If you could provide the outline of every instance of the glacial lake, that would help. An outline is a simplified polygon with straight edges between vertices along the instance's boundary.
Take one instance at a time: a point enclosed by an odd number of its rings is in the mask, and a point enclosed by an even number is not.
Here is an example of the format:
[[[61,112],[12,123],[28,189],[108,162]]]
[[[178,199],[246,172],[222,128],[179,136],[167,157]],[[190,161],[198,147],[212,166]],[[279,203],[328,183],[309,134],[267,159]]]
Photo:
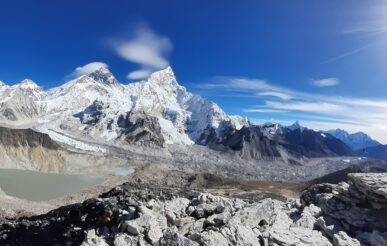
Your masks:
[[[59,174],[38,172],[26,170],[6,169],[0,169],[0,187],[7,195],[31,201],[44,201],[78,192],[95,185],[101,184],[105,179],[101,177],[92,177],[80,175]]]
[[[121,176],[125,176],[131,174],[132,172],[133,174],[135,170],[133,168],[127,167],[113,167],[112,170],[113,171],[115,175]]]

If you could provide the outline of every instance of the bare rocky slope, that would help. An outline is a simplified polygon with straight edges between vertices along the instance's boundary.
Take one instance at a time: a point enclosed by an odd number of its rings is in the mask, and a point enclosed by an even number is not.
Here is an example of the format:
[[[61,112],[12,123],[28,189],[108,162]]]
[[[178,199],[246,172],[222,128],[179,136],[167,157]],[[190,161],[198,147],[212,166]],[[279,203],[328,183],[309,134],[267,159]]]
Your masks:
[[[349,181],[336,184],[315,184],[303,192],[300,201],[295,200],[282,202],[268,198],[259,201],[217,196],[186,188],[172,188],[153,182],[144,182],[140,179],[131,181],[100,195],[99,198],[86,200],[82,203],[71,205],[54,210],[47,214],[5,222],[0,225],[0,244],[5,245],[172,245],[374,245],[381,246],[387,244],[387,174],[349,174]]]
[[[49,135],[29,129],[13,129],[0,127],[0,168],[23,169],[46,172],[65,173],[84,173],[93,174],[97,169],[101,174],[110,172],[113,166],[127,165],[128,160],[113,157],[95,153],[91,154],[85,151],[71,150],[57,142],[52,140]]]
[[[34,131],[30,129],[12,129],[0,127],[0,165],[1,167],[30,169],[44,171],[56,171],[62,169],[65,162],[64,158],[60,153],[61,147],[48,136],[48,135]]]

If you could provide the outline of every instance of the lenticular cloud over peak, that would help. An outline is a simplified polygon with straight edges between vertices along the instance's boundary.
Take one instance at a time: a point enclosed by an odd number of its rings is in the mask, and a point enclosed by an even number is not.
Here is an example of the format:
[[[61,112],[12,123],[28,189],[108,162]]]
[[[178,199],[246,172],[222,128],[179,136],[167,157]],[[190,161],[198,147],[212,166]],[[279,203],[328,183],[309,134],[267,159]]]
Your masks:
[[[133,71],[128,74],[126,78],[133,79],[140,79],[145,78],[154,71],[165,68],[170,64],[167,57],[173,49],[172,43],[168,37],[160,35],[146,25],[139,25],[129,38],[119,39],[111,41],[112,46],[113,48],[119,56],[128,61],[136,64],[140,66],[140,70]]]

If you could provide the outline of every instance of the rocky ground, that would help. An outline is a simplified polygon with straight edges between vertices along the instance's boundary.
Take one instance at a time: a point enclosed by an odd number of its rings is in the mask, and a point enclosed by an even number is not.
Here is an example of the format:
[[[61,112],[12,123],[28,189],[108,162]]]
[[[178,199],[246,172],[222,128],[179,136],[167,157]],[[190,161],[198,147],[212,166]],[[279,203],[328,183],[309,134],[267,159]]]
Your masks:
[[[171,171],[163,174],[161,178],[150,178],[151,173],[133,175],[129,181],[98,196],[80,203],[61,207],[46,214],[9,220],[0,225],[0,245],[387,245],[387,174],[349,174],[349,181],[336,184],[315,184],[304,191],[299,199],[289,199],[265,198],[252,195],[234,199],[233,194],[224,194],[220,196],[202,192],[205,186],[212,188],[220,185],[225,187],[231,180],[208,178],[202,175],[192,175],[188,181],[183,173]],[[247,184],[239,184],[239,188],[243,187]]]

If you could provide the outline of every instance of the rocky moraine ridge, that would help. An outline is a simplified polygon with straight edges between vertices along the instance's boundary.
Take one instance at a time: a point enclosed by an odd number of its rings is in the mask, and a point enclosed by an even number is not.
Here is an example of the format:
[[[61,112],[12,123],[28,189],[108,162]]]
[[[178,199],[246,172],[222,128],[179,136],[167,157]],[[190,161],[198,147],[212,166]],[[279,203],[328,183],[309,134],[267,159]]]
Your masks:
[[[29,245],[33,243],[37,245],[189,245],[374,245],[387,245],[387,174],[366,173],[349,174],[349,181],[336,184],[317,184],[310,187],[302,193],[300,200],[282,201],[269,198],[257,201],[217,196],[184,188],[178,189],[165,187],[152,183],[145,183],[141,180],[130,181],[107,192],[94,199],[87,200],[82,203],[59,208],[44,215],[7,221],[0,225],[0,245]]]

